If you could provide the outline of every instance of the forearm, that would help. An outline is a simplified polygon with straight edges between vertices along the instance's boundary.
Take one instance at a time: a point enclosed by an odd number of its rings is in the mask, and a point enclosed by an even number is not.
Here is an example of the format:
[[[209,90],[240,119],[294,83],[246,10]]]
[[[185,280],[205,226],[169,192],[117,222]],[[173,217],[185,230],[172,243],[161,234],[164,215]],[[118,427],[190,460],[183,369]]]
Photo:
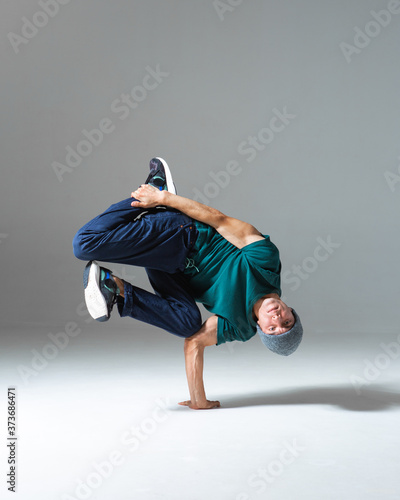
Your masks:
[[[203,380],[204,350],[206,346],[216,345],[217,341],[217,332],[218,316],[209,317],[197,333],[186,339],[184,347],[186,372],[190,395],[190,400],[185,402],[181,403],[194,409],[208,409],[221,406],[218,401],[208,401],[206,397]]]
[[[252,225],[234,218],[225,215],[219,211],[213,208],[190,199],[179,196],[166,191],[159,191],[155,187],[145,184],[140,187],[135,191],[131,193],[131,197],[136,199],[130,204],[135,207],[150,208],[160,205],[164,205],[178,210],[191,218],[209,225],[221,234],[224,238],[235,246],[241,248],[253,242],[265,238]]]
[[[242,248],[252,242],[264,239],[260,232],[250,224],[225,215],[221,212],[213,208],[190,199],[178,196],[165,191],[162,194],[163,204],[176,209],[184,213],[193,219],[207,224],[212,227],[228,241],[238,248]]]
[[[193,200],[170,193],[167,191],[162,191],[162,204],[178,210],[195,220],[205,223],[216,229],[222,224],[226,216],[218,210]]]
[[[194,344],[189,341],[185,341],[185,362],[186,374],[188,383],[191,403],[195,407],[202,407],[206,401],[206,397],[203,379],[204,355],[204,347]]]

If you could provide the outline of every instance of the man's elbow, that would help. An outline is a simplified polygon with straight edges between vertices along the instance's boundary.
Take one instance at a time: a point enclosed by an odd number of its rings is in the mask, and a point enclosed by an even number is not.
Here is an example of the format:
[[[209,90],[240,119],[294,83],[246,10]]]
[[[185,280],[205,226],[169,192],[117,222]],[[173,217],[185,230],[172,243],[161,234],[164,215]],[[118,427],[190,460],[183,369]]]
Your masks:
[[[192,336],[185,339],[184,344],[184,351],[185,355],[191,354],[192,353],[197,352],[204,348],[200,339],[195,335]]]
[[[218,232],[218,229],[225,227],[227,224],[229,217],[224,214],[221,212],[217,211],[214,218],[214,227]]]

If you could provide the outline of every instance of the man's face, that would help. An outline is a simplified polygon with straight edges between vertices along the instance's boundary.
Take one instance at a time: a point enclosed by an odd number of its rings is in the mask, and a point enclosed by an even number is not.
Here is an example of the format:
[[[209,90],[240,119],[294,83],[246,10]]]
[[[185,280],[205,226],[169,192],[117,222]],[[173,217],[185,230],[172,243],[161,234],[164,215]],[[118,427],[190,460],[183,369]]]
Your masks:
[[[258,323],[260,327],[265,334],[276,335],[286,332],[292,328],[295,322],[295,319],[293,314],[291,308],[279,299],[273,298],[266,298],[263,302],[259,310],[258,317]]]

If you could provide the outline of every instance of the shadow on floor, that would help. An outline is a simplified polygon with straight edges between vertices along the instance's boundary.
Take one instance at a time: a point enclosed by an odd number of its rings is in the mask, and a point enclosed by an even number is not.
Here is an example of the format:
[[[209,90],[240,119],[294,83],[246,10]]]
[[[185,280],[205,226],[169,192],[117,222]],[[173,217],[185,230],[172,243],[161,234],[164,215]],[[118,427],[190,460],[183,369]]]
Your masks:
[[[363,388],[359,396],[353,387],[347,386],[340,386],[334,387],[330,386],[325,387],[301,388],[272,393],[268,392],[233,396],[221,397],[221,404],[222,408],[234,408],[251,406],[286,405],[327,405],[336,406],[349,411],[376,411],[389,409],[393,407],[400,406],[400,392],[394,392],[393,389],[383,386],[372,386],[369,388]]]

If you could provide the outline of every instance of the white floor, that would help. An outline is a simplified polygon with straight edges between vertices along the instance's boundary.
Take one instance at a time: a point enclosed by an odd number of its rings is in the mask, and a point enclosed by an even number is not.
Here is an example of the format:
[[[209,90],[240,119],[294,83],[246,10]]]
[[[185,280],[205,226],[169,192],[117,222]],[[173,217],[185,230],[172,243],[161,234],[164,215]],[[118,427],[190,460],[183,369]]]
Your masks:
[[[6,439],[7,387],[17,385],[18,429],[18,495],[8,492],[4,471],[0,485],[0,497],[24,500],[65,500],[78,499],[115,500],[152,499],[217,500],[339,500],[398,500],[400,496],[400,346],[392,334],[367,340],[361,335],[341,338],[327,335],[305,339],[300,350],[292,357],[282,358],[267,351],[256,337],[247,343],[209,348],[206,353],[205,380],[208,399],[220,399],[222,408],[209,411],[194,411],[175,404],[188,396],[183,364],[182,341],[166,334],[145,329],[133,331],[113,329],[111,322],[106,325],[88,325],[62,349],[44,350],[54,358],[32,366],[32,358],[50,342],[47,329],[4,329],[2,333],[0,424],[2,471],[8,470]],[[382,343],[392,343],[391,357],[383,351]],[[22,371],[21,364],[37,372]]]

